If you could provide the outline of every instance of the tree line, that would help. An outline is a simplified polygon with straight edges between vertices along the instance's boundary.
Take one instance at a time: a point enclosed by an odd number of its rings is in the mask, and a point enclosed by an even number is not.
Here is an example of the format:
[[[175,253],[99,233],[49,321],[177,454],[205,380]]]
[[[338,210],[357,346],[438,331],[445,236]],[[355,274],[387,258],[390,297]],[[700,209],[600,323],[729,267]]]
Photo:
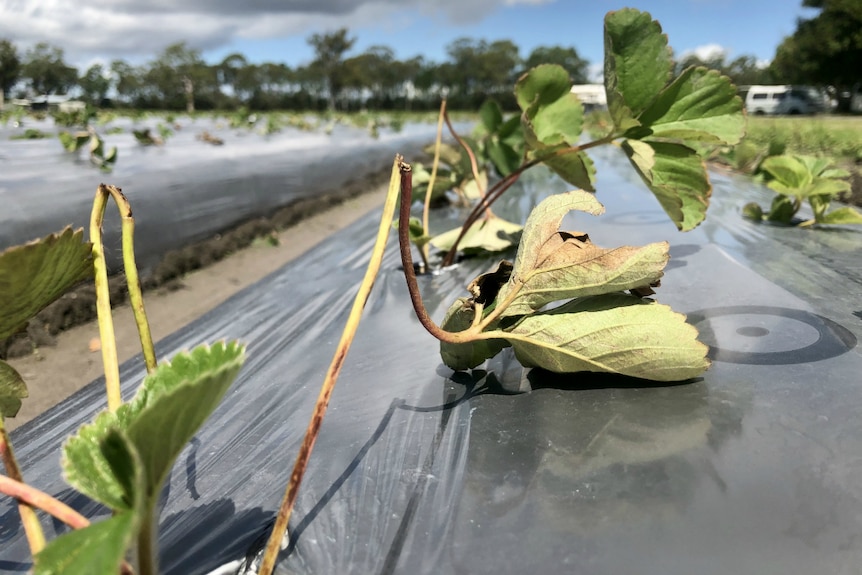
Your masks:
[[[136,67],[119,58],[106,66],[95,64],[82,73],[65,63],[63,49],[43,42],[20,55],[14,43],[0,39],[0,88],[8,95],[64,94],[77,91],[88,103],[117,105],[146,109],[230,109],[242,106],[256,110],[281,109],[435,109],[444,95],[455,108],[477,108],[489,95],[515,107],[510,88],[520,74],[539,63],[556,63],[568,70],[574,83],[587,83],[588,62],[580,57],[574,47],[540,46],[522,58],[516,45],[509,40],[489,41],[467,38],[457,39],[446,48],[448,60],[441,63],[430,62],[420,56],[405,60],[398,60],[388,46],[373,46],[358,55],[348,56],[356,41],[345,27],[335,32],[311,35],[307,40],[314,50],[314,59],[308,64],[292,68],[283,63],[252,63],[241,53],[230,54],[219,63],[209,64],[203,60],[201,52],[182,42],[170,45],[147,64]]]
[[[574,84],[588,83],[589,62],[580,57],[575,47],[539,46],[522,59],[518,46],[508,40],[488,41],[462,37],[447,46],[445,62],[436,63],[419,56],[405,60],[396,59],[392,48],[374,45],[358,55],[349,55],[356,41],[345,28],[329,33],[312,35],[306,40],[315,52],[311,63],[292,68],[283,63],[250,63],[242,53],[232,53],[216,64],[205,63],[200,52],[181,42],[168,47],[148,63],[137,67],[119,59],[106,66],[95,64],[82,73],[65,63],[63,49],[43,42],[21,54],[12,42],[0,38],[0,90],[7,95],[36,95],[66,93],[77,90],[83,99],[95,105],[109,104],[147,109],[230,109],[242,106],[256,110],[279,109],[435,109],[444,95],[452,108],[475,109],[490,96],[507,108],[516,108],[510,88],[521,73],[540,63],[558,63],[568,71]],[[803,0],[803,6],[819,10],[815,17],[798,20],[796,32],[782,41],[770,66],[761,67],[753,56],[743,55],[729,61],[724,53],[705,61],[691,54],[678,60],[678,68],[702,64],[728,75],[737,85],[795,83],[847,90],[862,79],[857,68],[862,56],[862,0]]]

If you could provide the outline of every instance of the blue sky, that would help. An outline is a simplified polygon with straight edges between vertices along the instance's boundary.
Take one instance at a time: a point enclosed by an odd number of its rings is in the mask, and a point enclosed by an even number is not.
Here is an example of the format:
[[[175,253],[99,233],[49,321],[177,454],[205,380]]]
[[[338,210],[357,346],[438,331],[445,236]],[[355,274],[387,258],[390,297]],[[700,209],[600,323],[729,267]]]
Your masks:
[[[510,39],[521,48],[522,57],[538,45],[574,46],[582,57],[599,66],[603,57],[602,22],[605,12],[629,5],[650,12],[662,25],[676,53],[724,49],[731,58],[748,53],[763,61],[770,60],[783,37],[794,32],[797,17],[814,15],[812,11],[801,8],[801,0],[649,0],[626,2],[603,0],[317,0],[165,0],[0,0],[0,38],[10,38],[23,48],[43,40],[65,48],[67,61],[79,67],[120,58],[142,64],[172,42],[183,41],[201,50],[207,61],[216,62],[232,52],[241,52],[254,62],[284,62],[293,67],[309,62],[314,55],[306,40],[311,34],[346,26],[357,39],[353,54],[379,43],[391,47],[400,59],[420,55],[438,63],[446,58],[445,48],[451,41],[464,36],[485,40]]]

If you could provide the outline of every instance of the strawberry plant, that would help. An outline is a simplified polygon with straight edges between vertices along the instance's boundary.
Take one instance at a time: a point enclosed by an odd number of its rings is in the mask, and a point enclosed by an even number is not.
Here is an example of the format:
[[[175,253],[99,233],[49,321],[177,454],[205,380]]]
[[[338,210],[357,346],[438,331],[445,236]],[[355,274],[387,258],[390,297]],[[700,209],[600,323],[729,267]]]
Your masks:
[[[813,218],[800,222],[799,226],[809,226],[815,224],[862,224],[862,214],[848,205],[828,212],[832,199],[839,195],[850,191],[850,183],[846,180],[850,175],[848,171],[834,167],[829,159],[809,156],[787,155],[766,157],[760,165],[760,170],[768,176],[767,186],[777,193],[766,214],[759,204],[752,202],[743,206],[743,215],[757,221],[765,220],[783,224],[791,224],[802,204],[807,199],[813,213]]]
[[[407,286],[418,321],[438,340],[443,362],[454,370],[471,369],[508,347],[525,367],[537,366],[558,372],[601,371],[662,381],[692,379],[708,368],[707,349],[683,315],[651,299],[669,257],[666,241],[642,246],[598,247],[586,232],[560,230],[564,218],[572,209],[599,216],[604,209],[595,196],[595,168],[587,153],[593,146],[617,144],[679,230],[692,230],[706,215],[711,187],[699,146],[735,146],[745,128],[742,104],[730,80],[704,68],[689,68],[673,79],[671,54],[660,26],[647,13],[625,8],[605,18],[605,78],[610,120],[598,139],[582,143],[583,107],[571,90],[568,74],[558,66],[542,65],[520,77],[513,90],[522,113],[507,120],[494,104],[482,106],[481,129],[475,138],[462,138],[448,125],[459,147],[443,147],[439,136],[448,117],[442,103],[432,169],[425,175],[422,219],[411,217],[414,169],[396,155],[376,240],[342,336],[329,367],[262,559],[260,575],[271,574],[320,426],[378,272],[399,198],[398,237]],[[0,425],[0,452],[7,470],[0,489],[21,501],[21,515],[35,559],[34,573],[157,574],[155,506],[160,487],[177,454],[219,402],[243,362],[242,345],[222,342],[177,355],[170,363],[157,365],[139,287],[133,247],[134,222],[128,203],[118,187],[99,186],[91,219],[89,244],[70,230],[0,254],[0,301],[4,307],[0,336],[11,334],[75,282],[94,276],[109,408],[79,430],[63,447],[63,467],[67,479],[77,490],[113,510],[112,518],[91,524],[57,501],[26,486],[5,432]],[[424,308],[413,265],[411,239],[430,266],[428,210],[439,179],[475,204],[463,227],[436,243],[449,251],[438,263],[448,266],[458,250],[499,251],[518,242],[515,262],[502,261],[467,285],[469,297],[457,298],[439,326]],[[148,373],[132,401],[122,403],[100,228],[109,197],[117,203],[123,224],[123,261]],[[549,197],[534,208],[524,226],[498,219],[489,208],[525,171],[541,163],[579,190]],[[0,363],[0,407],[3,417],[13,416],[26,392],[25,384],[9,365]],[[33,507],[40,507],[77,529],[46,545]]]

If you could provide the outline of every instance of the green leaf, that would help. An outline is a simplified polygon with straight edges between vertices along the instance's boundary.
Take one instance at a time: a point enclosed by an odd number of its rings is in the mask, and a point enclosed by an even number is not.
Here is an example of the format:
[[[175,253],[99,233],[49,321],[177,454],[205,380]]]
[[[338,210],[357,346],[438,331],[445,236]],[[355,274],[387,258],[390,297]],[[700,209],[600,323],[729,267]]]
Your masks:
[[[91,437],[88,448],[92,453],[92,457],[86,457],[85,468],[92,459],[101,459],[111,475],[112,490],[121,495],[114,501],[115,517],[63,535],[55,539],[41,552],[35,556],[34,575],[114,575],[118,572],[126,552],[140,529],[144,507],[145,488],[141,461],[133,445],[121,430],[114,426],[104,429],[102,438]],[[63,465],[75,467],[75,463],[67,459]],[[73,476],[86,471],[77,469]]]
[[[539,149],[561,145],[571,146],[579,139],[583,124],[583,107],[579,99],[571,91],[571,82],[568,72],[559,65],[542,65],[532,69],[520,78],[515,88],[516,97],[523,110],[522,123],[526,140],[531,147]]]
[[[708,368],[710,362],[705,358],[708,348],[697,340],[697,329],[685,322],[685,316],[672,311],[669,307],[636,297],[622,294],[606,294],[598,296],[577,299],[552,310],[524,316],[512,329],[502,332],[511,344],[519,361],[526,367],[539,367],[561,373],[585,371],[617,373],[629,376],[659,381],[679,381],[696,377]]]
[[[520,115],[514,115],[502,123],[496,133],[499,138],[506,141],[515,139],[522,140],[523,137],[519,130],[521,123]]]
[[[680,230],[689,231],[701,223],[705,217],[712,189],[703,161],[695,150],[681,144],[649,141],[624,140],[622,146],[636,170],[648,187],[656,196],[665,211]]]
[[[441,357],[445,365],[456,371],[471,369],[479,365],[488,359],[496,355],[504,348],[510,346],[505,339],[488,339],[459,344],[441,342],[440,347]],[[444,330],[451,332],[462,332],[471,326],[475,313],[475,309],[470,299],[462,297],[457,300],[449,309],[441,325]]]
[[[693,67],[686,70],[660,93],[658,98],[637,118],[643,126],[650,129],[654,138],[663,138],[701,141],[710,143],[734,145],[739,142],[745,132],[745,118],[743,114],[743,103],[730,79],[713,70],[700,67]]]
[[[0,300],[3,304],[3,312],[0,316],[0,341],[15,333],[31,318],[77,283],[93,274],[91,244],[82,242],[83,230],[74,231],[69,227],[61,232],[27,244],[10,248],[0,254]]]
[[[83,529],[72,531],[53,540],[34,559],[34,575],[114,575],[118,573],[127,549],[134,539],[138,521],[133,512],[126,511],[106,520],[94,523]]]
[[[416,217],[410,217],[408,224],[408,228],[409,238],[411,242],[419,247],[421,247],[429,241],[430,236],[426,235],[421,220]],[[400,221],[397,217],[392,223],[392,228],[398,231]]]
[[[24,380],[16,370],[10,365],[4,361],[0,360],[0,417],[5,418],[11,418],[16,416],[22,404],[21,399],[28,397],[28,392]]]
[[[567,71],[559,65],[553,64],[543,64],[531,69],[520,77],[516,83],[514,90],[517,102],[523,113],[535,104],[548,105],[556,101],[571,90],[571,80]]]
[[[618,11],[609,12],[605,18],[604,33],[605,54],[604,59],[604,79],[609,111],[617,129],[622,132],[640,124],[636,119],[652,102],[670,79],[672,67],[671,53],[667,45],[667,38],[662,32],[660,24],[652,19],[649,13],[630,8],[626,8]]]
[[[793,156],[784,155],[782,156],[774,156],[766,158],[760,165],[760,169],[766,172],[774,179],[768,183],[769,187],[773,188],[779,193],[787,195],[794,195],[792,191],[801,189],[809,185],[813,178],[807,166],[797,158]]]
[[[758,221],[762,221],[763,217],[763,212],[761,206],[755,202],[750,202],[743,206],[742,213],[744,217]]]
[[[781,195],[777,195],[771,202],[770,210],[766,217],[767,221],[789,224],[793,218],[798,208],[795,206],[793,201],[787,196]]]
[[[521,236],[522,226],[492,215],[491,217],[476,222],[467,232],[459,244],[459,249],[466,254],[476,254],[486,252],[499,252],[508,249],[516,244]],[[455,228],[432,238],[430,242],[437,250],[448,251],[452,246],[460,233],[461,228]]]
[[[594,186],[596,170],[592,161],[585,152],[577,152],[575,153],[569,153],[547,159],[543,163],[567,182],[584,190],[594,192]]]
[[[417,201],[424,202],[425,197],[430,179],[430,172],[422,164],[417,162],[413,166],[413,179],[412,200]],[[455,184],[451,172],[447,169],[438,167],[433,190],[431,196],[432,205],[445,197],[445,193],[453,188]]]
[[[244,347],[236,342],[221,342],[208,346],[199,346],[191,351],[176,354],[170,362],[159,365],[156,370],[145,378],[135,398],[119,410],[118,417],[126,422],[128,435],[140,455],[150,498],[156,496],[163,480],[179,453],[217,406],[239,371],[244,361]]]
[[[521,165],[521,156],[513,147],[506,143],[495,138],[488,140],[487,149],[488,156],[499,174],[504,177],[515,171]]]
[[[504,312],[504,316],[521,315],[537,310],[552,302],[587,296],[638,288],[655,284],[661,278],[668,259],[668,243],[662,242],[640,247],[625,246],[611,249],[600,248],[592,243],[586,233],[559,231],[563,216],[574,208],[598,216],[604,209],[591,194],[581,191],[573,192],[551,196],[538,205],[528,219],[510,280],[497,297],[498,305],[513,290],[518,289],[517,294]]]
[[[844,207],[838,208],[824,215],[818,223],[829,224],[862,224],[862,213],[861,213],[848,206]]]
[[[482,124],[489,134],[494,134],[503,123],[503,116],[502,111],[498,103],[493,100],[486,100],[480,108],[479,113]]]

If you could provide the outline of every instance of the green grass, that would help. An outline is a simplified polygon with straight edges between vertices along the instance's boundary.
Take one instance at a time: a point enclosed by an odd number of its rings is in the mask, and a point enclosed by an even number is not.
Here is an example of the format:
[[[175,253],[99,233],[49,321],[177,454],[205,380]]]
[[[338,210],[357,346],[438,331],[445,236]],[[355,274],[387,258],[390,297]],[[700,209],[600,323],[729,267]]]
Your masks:
[[[771,144],[784,144],[787,153],[826,156],[839,160],[862,161],[862,117],[841,116],[793,117],[750,117],[745,140],[760,148],[766,148]]]

